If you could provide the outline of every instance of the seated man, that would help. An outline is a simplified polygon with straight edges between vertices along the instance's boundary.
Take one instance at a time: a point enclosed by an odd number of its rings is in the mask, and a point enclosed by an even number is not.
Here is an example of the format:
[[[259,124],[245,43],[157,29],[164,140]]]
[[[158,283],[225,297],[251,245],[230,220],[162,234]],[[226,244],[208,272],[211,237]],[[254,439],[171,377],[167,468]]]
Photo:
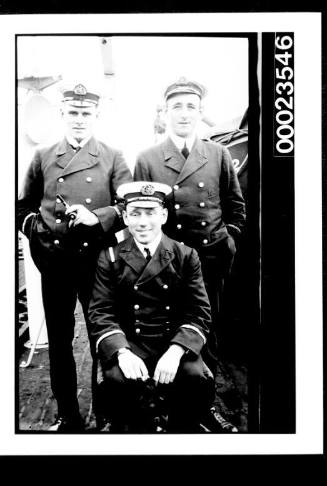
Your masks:
[[[210,324],[210,307],[202,276],[200,262],[196,251],[163,235],[161,227],[167,221],[167,210],[164,206],[164,197],[172,191],[166,184],[140,181],[121,185],[116,194],[125,200],[124,221],[131,235],[116,246],[102,251],[99,258],[89,313],[91,332],[102,368],[107,399],[108,413],[112,420],[112,432],[145,432],[146,414],[142,414],[141,400],[151,386],[160,396],[164,395],[168,413],[167,431],[185,433],[202,431],[199,427],[200,417],[212,404],[214,393],[213,379],[208,374],[200,353],[206,342]]]

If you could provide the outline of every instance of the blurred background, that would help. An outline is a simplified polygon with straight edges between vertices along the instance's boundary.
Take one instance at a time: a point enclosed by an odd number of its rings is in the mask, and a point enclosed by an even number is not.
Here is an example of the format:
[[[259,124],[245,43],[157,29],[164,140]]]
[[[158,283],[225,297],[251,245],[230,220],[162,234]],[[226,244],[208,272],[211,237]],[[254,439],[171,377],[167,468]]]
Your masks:
[[[37,145],[55,143],[63,134],[59,115],[60,99],[59,87],[62,79],[76,80],[98,88],[103,94],[96,135],[104,142],[122,150],[129,166],[133,169],[138,152],[161,140],[163,136],[164,116],[162,111],[164,90],[170,84],[182,76],[199,81],[207,87],[208,94],[204,101],[204,120],[199,127],[199,135],[207,134],[208,130],[215,126],[222,128],[234,124],[234,120],[242,117],[248,106],[248,40],[244,38],[121,36],[108,37],[90,36],[20,36],[17,41],[19,176],[20,183]]]

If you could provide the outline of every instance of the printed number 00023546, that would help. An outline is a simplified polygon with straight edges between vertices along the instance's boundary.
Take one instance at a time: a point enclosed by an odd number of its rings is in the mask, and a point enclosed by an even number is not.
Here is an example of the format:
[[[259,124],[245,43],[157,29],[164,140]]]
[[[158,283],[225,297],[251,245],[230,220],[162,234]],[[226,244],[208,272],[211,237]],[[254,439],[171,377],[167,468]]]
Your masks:
[[[275,144],[277,155],[292,155],[294,148],[294,100],[293,96],[294,90],[294,72],[293,68],[294,64],[294,45],[293,36],[289,35],[277,35],[275,39],[275,92],[278,96],[275,100],[275,133],[276,137]]]

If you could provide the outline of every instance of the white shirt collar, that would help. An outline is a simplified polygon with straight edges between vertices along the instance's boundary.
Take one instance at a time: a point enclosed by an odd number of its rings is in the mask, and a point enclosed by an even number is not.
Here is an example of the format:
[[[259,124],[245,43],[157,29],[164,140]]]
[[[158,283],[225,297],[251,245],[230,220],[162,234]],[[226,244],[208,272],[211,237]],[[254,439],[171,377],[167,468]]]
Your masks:
[[[89,141],[91,137],[89,137],[84,139],[79,143],[72,137],[67,135],[66,138],[68,142],[72,147],[76,149],[78,147],[84,147],[88,141]]]
[[[189,136],[191,137],[185,138],[181,137],[174,134],[169,134],[170,137],[173,142],[180,151],[184,148],[186,142],[187,147],[189,151],[190,153],[191,151],[196,137],[195,135]]]
[[[160,232],[158,236],[150,243],[146,245],[144,245],[140,243],[134,238],[134,240],[137,246],[140,250],[143,255],[146,256],[144,249],[146,246],[149,250],[152,257],[153,256],[161,240],[162,236],[162,232]]]

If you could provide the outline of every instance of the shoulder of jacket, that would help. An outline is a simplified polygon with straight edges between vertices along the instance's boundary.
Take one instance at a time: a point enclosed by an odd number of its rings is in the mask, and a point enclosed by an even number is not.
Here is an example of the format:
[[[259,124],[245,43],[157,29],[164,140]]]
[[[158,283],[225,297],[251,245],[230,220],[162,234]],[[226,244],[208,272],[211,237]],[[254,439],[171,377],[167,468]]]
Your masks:
[[[40,158],[46,157],[53,152],[54,154],[62,143],[63,142],[59,141],[51,145],[39,145],[35,152],[35,158],[38,157],[42,157]]]
[[[176,240],[169,238],[169,239],[174,250],[179,252],[180,254],[184,256],[188,256],[192,253],[193,249],[187,245],[181,243]]]
[[[106,254],[110,261],[114,262],[115,261],[119,258],[121,251],[125,249],[127,241],[128,238],[121,241],[117,244],[113,246],[107,247],[105,250]]]
[[[105,152],[109,152],[115,155],[122,152],[118,149],[114,147],[110,146],[103,142],[98,140],[96,140],[99,149],[100,149]]]
[[[219,148],[219,149],[223,149],[224,146],[219,142],[216,142],[212,140],[207,138],[202,138],[204,139],[200,139],[207,147],[211,147],[216,149]]]
[[[205,144],[206,149],[211,155],[215,155],[215,157],[217,156],[222,163],[225,163],[225,160],[228,161],[230,154],[227,146],[223,144],[219,143],[221,142],[206,141]]]
[[[153,145],[145,149],[140,152],[139,153],[137,158],[147,157],[152,155],[152,154],[161,152],[163,144],[163,141],[162,143],[155,145]]]

